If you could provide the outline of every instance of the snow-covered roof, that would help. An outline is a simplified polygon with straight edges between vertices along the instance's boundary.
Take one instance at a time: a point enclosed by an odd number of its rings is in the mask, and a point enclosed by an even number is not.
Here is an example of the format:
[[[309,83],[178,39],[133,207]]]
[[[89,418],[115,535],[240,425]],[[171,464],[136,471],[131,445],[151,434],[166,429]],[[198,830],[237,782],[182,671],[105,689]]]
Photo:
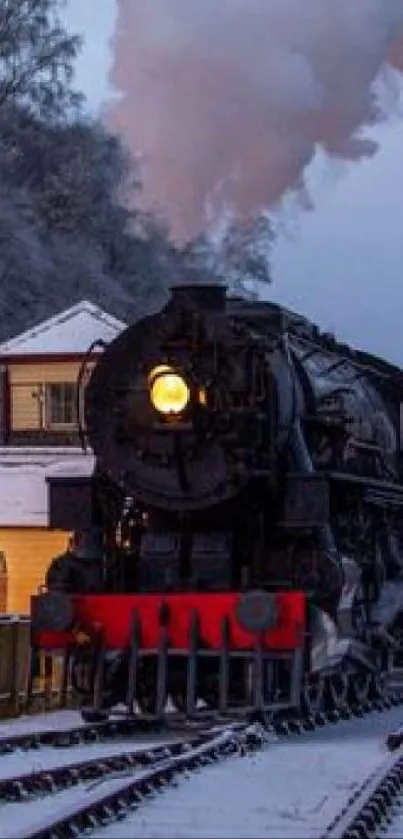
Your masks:
[[[94,458],[91,454],[52,462],[54,463],[43,466],[30,464],[10,466],[0,466],[0,528],[8,526],[13,527],[47,527],[49,522],[48,517],[48,488],[46,477],[52,475],[78,477],[91,475],[94,468]]]
[[[89,301],[83,300],[61,313],[46,320],[34,327],[14,337],[0,345],[0,356],[59,354],[68,354],[73,353],[84,354],[95,340],[101,339],[108,343],[115,339],[126,326],[124,322],[105,312],[97,306]]]

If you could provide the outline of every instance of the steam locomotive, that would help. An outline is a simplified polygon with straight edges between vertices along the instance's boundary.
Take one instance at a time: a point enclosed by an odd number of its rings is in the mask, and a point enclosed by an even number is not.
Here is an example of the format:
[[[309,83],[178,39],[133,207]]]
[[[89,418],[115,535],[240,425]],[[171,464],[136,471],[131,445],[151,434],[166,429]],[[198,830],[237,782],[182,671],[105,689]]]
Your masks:
[[[385,694],[389,675],[401,662],[403,617],[402,448],[403,374],[397,367],[340,343],[306,319],[272,303],[228,298],[224,286],[195,284],[175,287],[164,309],[131,326],[105,348],[80,399],[83,432],[97,462],[91,478],[50,478],[50,525],[79,532],[76,549],[51,563],[46,590],[32,598],[33,645],[40,650],[68,649],[75,688],[82,695],[83,714],[105,713],[122,701],[130,713],[162,715],[168,698],[179,711],[192,715],[208,710],[238,713],[301,709],[313,714],[326,707],[340,712],[346,704]]]

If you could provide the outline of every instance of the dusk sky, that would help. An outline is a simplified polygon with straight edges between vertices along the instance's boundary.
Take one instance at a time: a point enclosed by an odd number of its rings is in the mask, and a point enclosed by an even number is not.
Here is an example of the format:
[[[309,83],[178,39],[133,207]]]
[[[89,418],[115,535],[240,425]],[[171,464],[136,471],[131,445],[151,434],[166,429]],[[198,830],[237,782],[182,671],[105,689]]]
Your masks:
[[[401,120],[395,115],[388,125],[371,130],[369,135],[380,140],[380,150],[374,158],[353,164],[329,165],[320,155],[309,168],[307,176],[314,208],[308,212],[291,205],[280,221],[277,242],[273,250],[273,284],[270,290],[270,297],[313,318],[324,328],[334,331],[344,340],[403,364],[403,115]],[[69,0],[65,16],[69,29],[85,36],[85,46],[77,67],[77,83],[87,97],[89,110],[99,114],[111,92],[108,80],[113,58],[110,43],[116,23],[115,0]]]

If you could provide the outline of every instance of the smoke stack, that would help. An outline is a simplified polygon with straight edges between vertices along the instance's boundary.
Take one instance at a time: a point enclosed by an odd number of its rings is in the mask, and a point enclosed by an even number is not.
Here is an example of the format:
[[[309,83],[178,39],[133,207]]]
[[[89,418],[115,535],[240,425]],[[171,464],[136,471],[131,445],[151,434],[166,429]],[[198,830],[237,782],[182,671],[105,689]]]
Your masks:
[[[219,284],[196,284],[177,285],[171,288],[171,301],[172,305],[184,311],[213,312],[221,312],[225,310],[226,302],[226,287]]]

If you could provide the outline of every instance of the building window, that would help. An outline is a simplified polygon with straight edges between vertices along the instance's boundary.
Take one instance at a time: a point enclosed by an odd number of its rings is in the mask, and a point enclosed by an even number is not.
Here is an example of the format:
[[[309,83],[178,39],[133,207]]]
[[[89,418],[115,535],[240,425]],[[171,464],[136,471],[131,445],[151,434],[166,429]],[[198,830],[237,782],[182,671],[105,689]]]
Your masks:
[[[65,425],[74,425],[76,422],[76,387],[75,383],[54,383],[46,385],[45,397],[46,413],[46,426]]]

